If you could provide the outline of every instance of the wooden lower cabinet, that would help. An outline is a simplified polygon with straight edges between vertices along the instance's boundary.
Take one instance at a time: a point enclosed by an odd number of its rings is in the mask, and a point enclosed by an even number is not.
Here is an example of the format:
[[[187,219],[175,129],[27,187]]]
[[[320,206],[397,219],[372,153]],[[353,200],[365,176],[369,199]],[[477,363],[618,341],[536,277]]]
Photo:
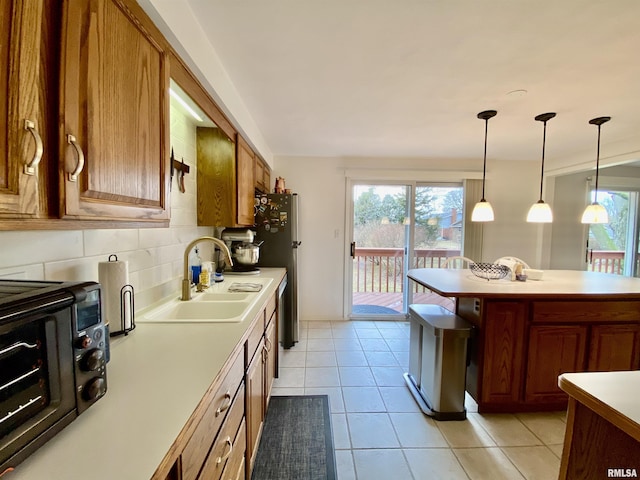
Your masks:
[[[257,448],[259,442],[273,378],[277,377],[277,357],[278,353],[276,300],[274,293],[250,323],[241,345],[237,345],[224,367],[220,378],[211,386],[154,474],[151,480],[236,480],[250,478]]]
[[[519,400],[523,366],[523,357],[525,325],[523,321],[524,313],[524,306],[518,302],[491,302],[486,304],[486,315],[483,328],[483,339],[484,363],[482,373],[482,384],[481,397],[483,402],[496,403],[513,403]]]
[[[197,421],[196,429],[188,441],[181,454],[182,474],[182,480],[195,480],[199,478],[200,472],[213,444],[219,431],[223,430],[223,423],[227,421],[229,411],[233,409],[235,414],[240,410],[244,415],[244,388],[243,384],[244,356],[241,350],[233,361],[230,368],[214,394],[204,413]]]
[[[247,388],[246,397],[247,444],[247,462],[251,471],[254,462],[265,412],[264,377],[264,355],[263,351],[264,339],[262,339],[254,356],[247,370],[246,377],[246,384]]]
[[[546,325],[530,327],[529,334],[529,351],[528,356],[525,398],[525,402],[565,401],[567,396],[558,388],[558,376],[563,373],[570,372],[579,372],[584,370],[585,355],[587,340],[587,327],[578,325],[564,326]]]
[[[636,370],[640,369],[640,325],[626,324],[610,325],[595,326],[591,328],[589,356],[588,361],[588,371],[597,371]]]
[[[236,396],[228,415],[214,442],[205,462],[198,476],[198,480],[217,480],[221,479],[226,467],[234,453],[244,455],[246,444],[246,437],[243,435],[239,437],[238,434],[244,421],[244,388],[241,386],[238,397]],[[232,466],[229,471],[233,470]]]
[[[456,313],[476,326],[469,346],[466,390],[477,400],[479,412],[509,412],[565,409],[567,404],[567,396],[558,386],[558,375],[569,372],[640,370],[640,306],[637,301],[614,300],[608,301],[509,300],[459,298]]]
[[[278,345],[276,333],[276,322],[274,314],[270,323],[269,323],[265,332],[265,353],[266,357],[265,366],[265,398],[267,405],[271,394],[271,391],[274,380],[277,376],[277,361]]]

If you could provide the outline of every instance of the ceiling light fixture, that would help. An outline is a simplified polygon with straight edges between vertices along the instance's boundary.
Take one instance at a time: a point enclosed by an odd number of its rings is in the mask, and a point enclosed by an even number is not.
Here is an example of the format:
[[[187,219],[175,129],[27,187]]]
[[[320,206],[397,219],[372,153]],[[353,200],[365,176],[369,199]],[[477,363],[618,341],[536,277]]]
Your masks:
[[[598,128],[597,147],[596,170],[596,175],[594,196],[594,200],[585,210],[582,216],[581,222],[585,224],[605,224],[609,222],[608,214],[605,208],[597,202],[599,171],[600,139],[601,125],[609,121],[612,118],[607,116],[605,117],[601,117],[595,118],[589,121],[589,124],[596,125]]]
[[[527,217],[527,222],[536,223],[551,223],[553,219],[552,211],[549,204],[545,203],[542,197],[543,193],[544,163],[545,157],[546,135],[546,125],[548,121],[556,116],[556,113],[550,112],[536,116],[534,120],[543,122],[543,133],[542,156],[541,166],[540,187],[540,193],[539,200],[530,207]]]
[[[488,120],[496,115],[498,111],[492,110],[488,110],[476,114],[479,119],[485,120],[484,158],[483,168],[482,191],[482,195],[481,199],[474,207],[471,217],[471,222],[488,222],[494,220],[494,213],[491,204],[485,200],[486,163]]]

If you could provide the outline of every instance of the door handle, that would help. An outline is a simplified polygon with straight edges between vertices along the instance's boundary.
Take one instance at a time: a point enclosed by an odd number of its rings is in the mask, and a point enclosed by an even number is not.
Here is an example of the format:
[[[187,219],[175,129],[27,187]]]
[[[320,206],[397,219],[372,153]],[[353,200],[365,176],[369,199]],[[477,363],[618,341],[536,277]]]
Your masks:
[[[351,257],[355,258],[355,254],[356,242],[351,242],[350,251],[350,253]]]

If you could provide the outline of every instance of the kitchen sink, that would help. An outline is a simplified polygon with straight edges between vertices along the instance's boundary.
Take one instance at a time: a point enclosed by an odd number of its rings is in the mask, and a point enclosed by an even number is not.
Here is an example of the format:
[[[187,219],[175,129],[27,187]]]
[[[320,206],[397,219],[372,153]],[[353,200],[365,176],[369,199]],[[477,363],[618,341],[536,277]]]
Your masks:
[[[142,322],[155,323],[203,322],[241,322],[244,313],[249,307],[251,303],[243,301],[219,301],[181,302],[172,302],[165,308],[161,308],[149,313],[139,320]]]

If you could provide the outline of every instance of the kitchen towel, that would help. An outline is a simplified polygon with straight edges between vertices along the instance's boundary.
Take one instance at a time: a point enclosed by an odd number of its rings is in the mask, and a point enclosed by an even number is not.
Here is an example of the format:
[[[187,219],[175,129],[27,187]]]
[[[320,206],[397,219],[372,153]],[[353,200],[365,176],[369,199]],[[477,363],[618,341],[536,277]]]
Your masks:
[[[132,329],[133,319],[133,312],[130,306],[130,302],[123,302],[122,299],[124,292],[123,288],[129,285],[128,261],[118,261],[116,255],[110,255],[108,261],[99,263],[99,282],[102,288],[102,298],[104,302],[103,310],[105,318],[105,324],[109,325],[110,334],[114,334]]]
[[[258,292],[262,289],[262,284],[254,283],[242,283],[234,282],[229,286],[228,291],[231,292]]]

